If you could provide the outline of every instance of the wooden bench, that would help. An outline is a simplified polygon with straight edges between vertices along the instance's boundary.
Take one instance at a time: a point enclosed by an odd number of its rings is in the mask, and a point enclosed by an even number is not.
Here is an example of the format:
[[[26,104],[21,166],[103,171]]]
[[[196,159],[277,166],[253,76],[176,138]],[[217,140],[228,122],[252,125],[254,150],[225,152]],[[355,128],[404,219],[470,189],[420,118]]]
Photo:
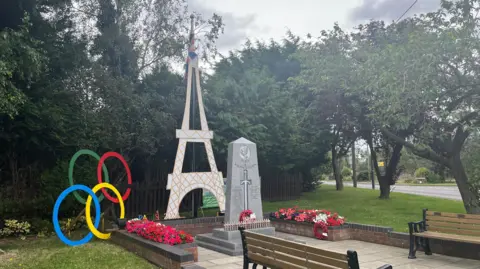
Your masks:
[[[423,209],[423,220],[416,222],[412,222],[408,223],[410,236],[409,259],[416,259],[416,252],[419,246],[423,247],[426,255],[432,255],[429,239],[437,239],[449,241],[453,241],[476,244],[480,245],[480,215],[448,213],[428,211],[427,209]]]
[[[244,260],[243,268],[248,269],[251,262],[254,269],[260,264],[264,268],[287,269],[360,269],[357,254],[355,251],[350,250],[345,254],[324,250],[304,244],[292,242],[271,236],[264,235],[246,230],[242,227],[239,227],[243,246]],[[378,269],[392,269],[392,265],[384,265]]]

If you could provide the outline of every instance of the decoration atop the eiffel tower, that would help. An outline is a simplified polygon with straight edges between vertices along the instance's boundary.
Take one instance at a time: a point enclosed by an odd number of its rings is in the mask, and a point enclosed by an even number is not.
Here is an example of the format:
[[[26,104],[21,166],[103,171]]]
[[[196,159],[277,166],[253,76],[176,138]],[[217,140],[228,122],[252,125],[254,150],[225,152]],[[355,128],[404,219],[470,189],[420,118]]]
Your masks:
[[[190,40],[186,65],[186,73],[187,87],[185,107],[181,129],[176,129],[176,136],[179,141],[173,172],[168,177],[167,190],[171,190],[165,219],[175,219],[180,217],[179,212],[180,203],[187,193],[195,189],[201,188],[207,190],[213,194],[216,198],[221,212],[225,210],[225,196],[223,188],[223,178],[222,173],[218,171],[213,154],[211,140],[213,137],[213,132],[209,131],[204,108],[200,83],[200,75],[198,61],[198,56],[196,53],[194,31],[194,18],[192,14],[191,19]],[[194,143],[204,143],[210,167],[211,172],[196,172],[182,173],[182,170],[187,142]],[[197,95],[198,104],[201,127],[201,130],[190,130],[190,109],[193,92],[193,99]]]

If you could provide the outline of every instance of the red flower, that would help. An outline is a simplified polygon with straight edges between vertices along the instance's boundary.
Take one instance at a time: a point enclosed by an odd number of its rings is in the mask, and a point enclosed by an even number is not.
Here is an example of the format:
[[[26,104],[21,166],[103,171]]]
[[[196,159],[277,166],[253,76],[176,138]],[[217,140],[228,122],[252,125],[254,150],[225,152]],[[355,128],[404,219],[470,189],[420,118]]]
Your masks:
[[[249,210],[244,210],[240,213],[239,220],[241,222],[245,221],[246,220],[250,219],[250,217],[253,213],[253,211],[248,209]]]
[[[183,231],[178,231],[174,228],[170,226],[166,226],[162,224],[156,222],[145,220],[146,221],[132,220],[127,222],[126,228],[127,232],[131,233],[135,233],[140,236],[149,240],[161,243],[173,245],[185,243],[192,243],[194,239],[191,235]]]

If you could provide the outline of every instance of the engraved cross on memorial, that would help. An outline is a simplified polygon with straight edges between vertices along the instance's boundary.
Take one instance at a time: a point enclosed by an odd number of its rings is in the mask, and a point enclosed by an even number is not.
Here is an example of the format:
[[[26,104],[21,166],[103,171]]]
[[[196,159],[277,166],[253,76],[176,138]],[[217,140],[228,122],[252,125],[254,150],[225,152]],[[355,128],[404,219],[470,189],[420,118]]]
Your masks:
[[[240,156],[242,160],[243,164],[241,165],[235,164],[235,167],[236,166],[243,169],[243,180],[240,181],[240,185],[243,185],[244,195],[244,210],[250,209],[248,207],[248,186],[252,184],[252,180],[249,177],[248,173],[248,169],[250,169],[256,166],[256,164],[251,165],[247,165],[250,159],[250,149],[246,146],[242,146],[240,149]]]

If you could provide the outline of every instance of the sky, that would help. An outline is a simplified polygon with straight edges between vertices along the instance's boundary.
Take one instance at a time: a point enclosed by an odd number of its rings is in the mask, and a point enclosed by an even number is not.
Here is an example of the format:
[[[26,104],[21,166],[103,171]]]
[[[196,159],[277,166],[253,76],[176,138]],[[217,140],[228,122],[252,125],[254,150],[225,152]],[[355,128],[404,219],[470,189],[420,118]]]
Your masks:
[[[190,10],[201,13],[205,17],[210,17],[214,12],[222,16],[225,26],[225,32],[217,42],[217,47],[222,55],[231,50],[241,49],[247,38],[252,39],[268,40],[272,38],[278,41],[282,39],[289,28],[295,35],[305,37],[308,33],[318,37],[320,30],[331,29],[336,21],[342,28],[351,29],[356,25],[366,22],[371,19],[380,19],[390,22],[397,19],[413,4],[415,0],[292,0],[188,0]],[[437,10],[440,6],[440,0],[417,0],[416,4],[405,16]]]

